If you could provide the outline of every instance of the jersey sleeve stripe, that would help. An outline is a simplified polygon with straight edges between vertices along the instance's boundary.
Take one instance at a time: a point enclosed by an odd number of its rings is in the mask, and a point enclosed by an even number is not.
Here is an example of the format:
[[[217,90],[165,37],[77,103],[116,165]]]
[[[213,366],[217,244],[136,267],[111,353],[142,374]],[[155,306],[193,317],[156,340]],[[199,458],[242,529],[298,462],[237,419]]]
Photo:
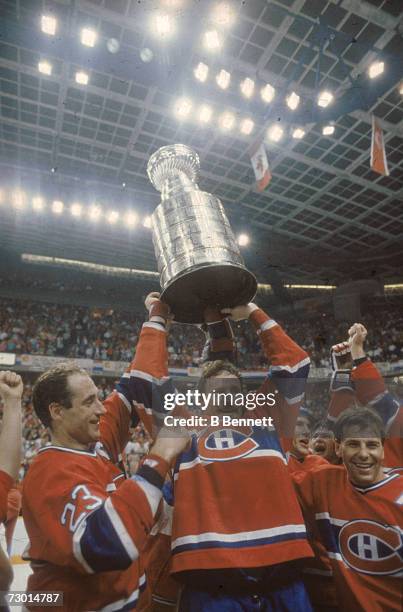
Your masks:
[[[115,509],[112,501],[109,497],[104,504],[105,511],[109,518],[119,538],[127,553],[132,561],[138,558],[139,554],[138,550],[129,534],[126,529],[119,515]]]
[[[271,319],[269,319],[265,321],[260,325],[260,330],[263,331],[270,329],[276,326],[278,326],[278,324],[275,320]]]
[[[140,488],[141,488],[145,495],[150,506],[153,517],[154,517],[158,509],[158,507],[162,497],[162,491],[158,488],[140,476],[137,475],[132,478]]]

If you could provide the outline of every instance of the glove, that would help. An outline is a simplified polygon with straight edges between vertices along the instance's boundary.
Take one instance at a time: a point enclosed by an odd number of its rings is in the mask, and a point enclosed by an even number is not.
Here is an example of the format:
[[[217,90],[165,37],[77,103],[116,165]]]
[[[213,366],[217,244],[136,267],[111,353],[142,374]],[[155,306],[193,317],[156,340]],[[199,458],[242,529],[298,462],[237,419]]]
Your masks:
[[[331,392],[336,392],[344,390],[354,391],[354,386],[351,380],[351,368],[346,366],[350,365],[351,359],[350,347],[348,342],[344,342],[332,346],[330,353],[330,357],[332,370],[332,374],[330,388]]]

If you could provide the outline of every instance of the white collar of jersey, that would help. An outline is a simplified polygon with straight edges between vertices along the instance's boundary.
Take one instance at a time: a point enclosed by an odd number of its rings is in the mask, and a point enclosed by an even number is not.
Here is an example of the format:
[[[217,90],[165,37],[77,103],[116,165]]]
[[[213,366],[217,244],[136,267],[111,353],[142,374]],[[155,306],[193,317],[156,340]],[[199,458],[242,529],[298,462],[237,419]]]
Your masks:
[[[38,450],[38,454],[48,450],[55,450],[65,452],[69,452],[71,453],[83,455],[96,457],[97,455],[96,451],[94,450],[90,451],[73,449],[71,448],[54,445],[50,444]]]
[[[361,487],[357,486],[352,483],[351,483],[353,487],[357,490],[362,493],[366,493],[373,490],[378,488],[388,483],[399,476],[399,474],[393,474],[389,476],[388,476],[382,480],[366,487]]]

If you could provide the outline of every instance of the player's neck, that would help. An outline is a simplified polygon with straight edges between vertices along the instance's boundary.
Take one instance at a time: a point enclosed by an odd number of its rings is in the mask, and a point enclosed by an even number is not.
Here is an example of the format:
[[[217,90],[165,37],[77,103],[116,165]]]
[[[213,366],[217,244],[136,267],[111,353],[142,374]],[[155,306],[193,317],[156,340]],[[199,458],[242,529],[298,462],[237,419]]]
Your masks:
[[[61,432],[53,433],[52,431],[51,440],[52,445],[71,449],[76,450],[81,450],[88,451],[90,446],[89,444],[84,444],[78,441],[70,436],[65,432]]]

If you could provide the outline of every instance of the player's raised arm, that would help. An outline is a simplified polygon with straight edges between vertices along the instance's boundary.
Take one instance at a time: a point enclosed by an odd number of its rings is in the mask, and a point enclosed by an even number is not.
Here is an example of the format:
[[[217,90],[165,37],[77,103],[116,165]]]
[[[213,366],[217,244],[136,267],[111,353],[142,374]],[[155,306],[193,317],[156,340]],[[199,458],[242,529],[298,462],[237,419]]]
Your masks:
[[[129,367],[121,378],[115,389],[104,401],[106,412],[101,418],[101,438],[111,457],[116,462],[121,460],[121,454],[129,439],[129,428],[137,425],[141,417],[148,431],[152,434],[153,422],[152,416],[150,411],[153,393],[157,398],[161,382],[167,383],[163,388],[169,387],[169,391],[173,391],[166,379],[168,372],[167,368],[166,327],[169,320],[169,308],[159,300],[159,294],[151,293],[146,299],[145,304],[149,314],[149,321],[143,325],[138,344],[135,351],[135,355]],[[158,391],[149,393],[152,387]],[[154,406],[158,406],[157,400]]]
[[[21,422],[22,414],[21,401],[23,389],[23,385],[21,377],[16,373],[8,371],[2,371],[0,374],[0,396],[3,401],[3,413],[2,428],[0,436],[0,485],[2,479],[10,482],[10,487],[13,480],[17,477],[21,459],[21,435],[22,427]]]
[[[292,438],[296,420],[304,393],[310,365],[310,359],[307,353],[287,335],[280,325],[254,303],[250,303],[230,309],[223,309],[223,313],[228,313],[233,320],[249,319],[255,328],[260,338],[264,352],[269,364],[269,369],[267,381],[258,392],[278,392],[279,398],[271,412],[276,420],[277,429],[282,436]]]
[[[171,396],[171,402],[175,395],[175,390],[172,382],[168,375],[167,330],[171,320],[169,307],[160,300],[158,293],[151,293],[146,297],[145,304],[149,314],[149,320],[143,324],[134,358],[128,369],[121,378],[117,388],[118,395],[130,406],[135,406],[136,411],[149,433],[154,434],[155,425],[159,426],[166,414],[164,407],[166,395]]]

